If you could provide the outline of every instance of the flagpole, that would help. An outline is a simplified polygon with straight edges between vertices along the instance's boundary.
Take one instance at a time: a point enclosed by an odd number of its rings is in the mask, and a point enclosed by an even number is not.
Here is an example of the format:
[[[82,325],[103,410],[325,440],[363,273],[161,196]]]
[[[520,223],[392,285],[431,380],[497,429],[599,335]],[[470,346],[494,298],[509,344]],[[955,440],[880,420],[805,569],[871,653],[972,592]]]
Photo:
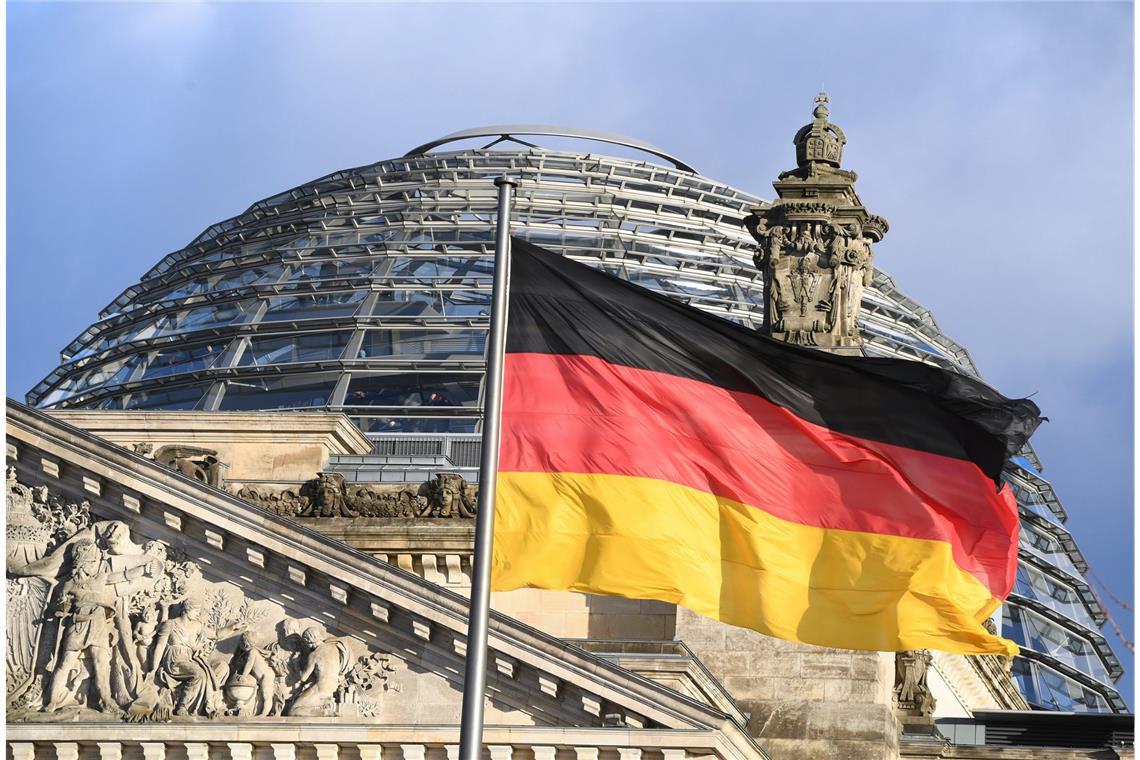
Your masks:
[[[495,180],[498,191],[498,205],[489,344],[487,354],[482,443],[479,476],[479,488],[468,627],[460,740],[459,760],[479,760],[482,747],[485,681],[487,654],[490,578],[496,479],[499,460],[503,364],[505,349],[510,268],[510,217],[513,189],[518,182],[503,175]]]

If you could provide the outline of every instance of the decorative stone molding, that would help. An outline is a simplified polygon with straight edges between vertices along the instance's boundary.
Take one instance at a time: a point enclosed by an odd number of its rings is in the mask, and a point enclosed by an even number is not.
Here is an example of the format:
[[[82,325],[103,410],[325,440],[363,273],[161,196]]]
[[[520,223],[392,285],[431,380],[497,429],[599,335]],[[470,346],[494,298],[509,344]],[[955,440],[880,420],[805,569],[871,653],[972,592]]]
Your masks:
[[[839,353],[859,354],[862,341],[857,321],[864,289],[870,285],[873,273],[871,244],[881,240],[889,227],[884,219],[867,212],[853,189],[857,174],[839,168],[846,137],[838,127],[828,122],[827,95],[820,92],[811,123],[800,129],[794,138],[798,168],[781,173],[774,185],[779,197],[776,201],[753,209],[746,223],[761,246],[755,262],[764,277],[766,294],[765,325],[772,337],[799,345],[815,346]]]
[[[281,483],[305,481],[326,468],[330,455],[365,455],[371,452],[373,443],[344,414],[317,412],[211,412],[92,410],[51,410],[51,416],[128,449],[140,444],[155,453],[168,446],[192,447],[214,451],[216,457],[227,464],[226,477],[241,482],[263,478],[268,471]]]
[[[14,760],[58,760],[60,744],[73,744],[81,757],[154,756],[155,750],[164,750],[163,755],[200,759],[202,750],[232,759],[271,756],[276,760],[292,760],[299,757],[358,757],[364,760],[423,760],[427,758],[454,758],[458,756],[458,728],[431,726],[411,732],[405,727],[384,727],[371,724],[313,724],[302,733],[263,723],[214,723],[195,727],[195,739],[190,742],[178,726],[151,725],[119,728],[114,737],[95,743],[87,734],[90,730],[80,725],[60,725],[59,737],[70,741],[47,742],[29,735],[35,726],[14,726],[9,749]],[[541,760],[565,757],[597,760],[763,760],[763,751],[734,746],[715,731],[666,732],[640,729],[599,729],[589,730],[537,727],[486,727],[485,740],[491,758],[530,757]]]
[[[231,485],[229,490],[243,500],[279,515],[287,517],[346,518],[424,518],[469,519],[474,517],[477,503],[477,486],[466,482],[460,474],[440,472],[434,479],[418,485],[400,485],[396,486],[348,485],[342,474],[322,472],[315,478],[296,488],[268,488],[249,485]]]
[[[933,659],[931,667],[938,671],[946,685],[961,704],[970,710],[982,709],[991,710],[1029,710],[1029,706],[1010,675],[1010,659],[1000,655],[964,655],[932,651]]]

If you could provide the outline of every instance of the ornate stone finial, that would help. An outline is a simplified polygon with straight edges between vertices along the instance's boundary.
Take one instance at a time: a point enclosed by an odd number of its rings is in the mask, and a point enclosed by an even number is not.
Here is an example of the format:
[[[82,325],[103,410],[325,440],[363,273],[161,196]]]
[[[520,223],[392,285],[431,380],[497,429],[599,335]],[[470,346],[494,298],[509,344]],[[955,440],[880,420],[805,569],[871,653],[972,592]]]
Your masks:
[[[846,141],[844,133],[836,126],[828,122],[829,110],[826,104],[830,101],[827,93],[821,91],[815,98],[816,106],[813,112],[813,121],[799,130],[793,139],[796,146],[797,165],[802,168],[813,162],[820,162],[838,168],[841,162],[843,147]]]
[[[870,285],[873,273],[871,245],[880,241],[889,229],[885,219],[867,212],[854,189],[856,173],[839,168],[846,137],[840,129],[828,121],[828,94],[822,90],[815,99],[814,120],[796,132],[797,168],[782,173],[774,184],[779,199],[752,209],[748,227],[760,245],[755,262],[764,276],[766,295],[765,328],[774,338],[844,354],[861,354],[862,339],[857,323],[864,289]]]
[[[829,101],[829,97],[825,91],[821,90],[821,92],[816,96],[815,101],[817,105],[813,112],[814,119],[826,119],[829,114],[829,111],[826,106]]]

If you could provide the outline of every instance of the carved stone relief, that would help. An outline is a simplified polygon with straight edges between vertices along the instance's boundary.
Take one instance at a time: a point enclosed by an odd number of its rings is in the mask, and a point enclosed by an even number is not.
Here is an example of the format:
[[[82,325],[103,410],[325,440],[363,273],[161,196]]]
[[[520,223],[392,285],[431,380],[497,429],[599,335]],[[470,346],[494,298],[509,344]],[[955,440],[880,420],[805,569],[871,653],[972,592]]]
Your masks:
[[[164,445],[156,451],[151,443],[134,443],[131,448],[137,453],[205,484],[221,488],[224,483],[224,470],[229,466],[221,461],[216,450],[184,445]]]
[[[933,659],[929,650],[909,650],[896,653],[895,661],[896,669],[894,692],[895,705],[903,719],[932,720],[935,704],[935,700],[927,683],[927,675]]]
[[[249,485],[231,485],[229,490],[245,501],[285,517],[353,518],[358,517],[403,518],[471,518],[475,515],[477,500],[477,486],[467,483],[460,475],[453,473],[440,473],[432,480],[418,486],[406,485],[397,487],[347,484],[342,475],[335,473],[323,473],[297,488],[272,489]]]
[[[198,564],[162,541],[135,542],[126,522],[93,520],[87,503],[69,504],[46,491],[19,483],[10,467],[7,479],[7,701],[9,720],[122,719],[133,721],[200,720],[234,716],[376,716],[383,692],[399,688],[392,679],[399,662],[353,638],[331,636],[323,627],[291,617],[274,601],[250,599],[232,584],[206,581]]]

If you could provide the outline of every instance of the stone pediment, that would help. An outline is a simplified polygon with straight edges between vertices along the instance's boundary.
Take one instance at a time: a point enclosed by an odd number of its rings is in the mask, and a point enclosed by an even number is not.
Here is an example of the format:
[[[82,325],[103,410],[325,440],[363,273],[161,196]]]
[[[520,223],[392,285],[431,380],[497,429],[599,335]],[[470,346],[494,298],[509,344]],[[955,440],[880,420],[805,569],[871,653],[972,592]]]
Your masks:
[[[9,724],[82,721],[225,724],[322,723],[455,726],[459,721],[468,602],[463,597],[281,517],[251,507],[235,497],[9,399],[8,405],[9,593]],[[642,731],[712,731],[734,756],[763,755],[731,716],[503,615],[491,613],[487,725]]]

